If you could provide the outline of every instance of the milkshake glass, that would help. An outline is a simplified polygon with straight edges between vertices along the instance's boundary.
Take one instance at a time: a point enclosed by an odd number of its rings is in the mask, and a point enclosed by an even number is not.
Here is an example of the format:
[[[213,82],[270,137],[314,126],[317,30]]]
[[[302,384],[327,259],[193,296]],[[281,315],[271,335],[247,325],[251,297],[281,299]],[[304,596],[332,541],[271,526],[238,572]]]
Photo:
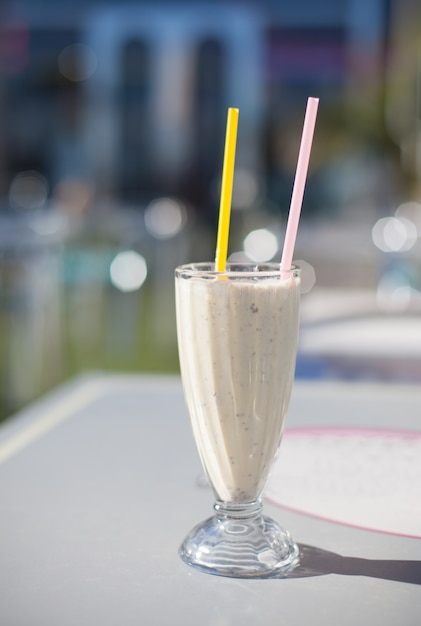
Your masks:
[[[295,267],[281,273],[279,264],[227,264],[226,272],[216,272],[214,263],[197,263],[176,268],[176,297],[177,329],[180,363],[185,398],[198,451],[205,471],[215,494],[214,515],[191,531],[180,548],[180,555],[185,562],[201,570],[214,574],[237,577],[264,577],[287,574],[298,563],[298,548],[287,533],[273,520],[262,514],[261,495],[281,442],[294,377],[299,320],[300,283],[299,269]]]

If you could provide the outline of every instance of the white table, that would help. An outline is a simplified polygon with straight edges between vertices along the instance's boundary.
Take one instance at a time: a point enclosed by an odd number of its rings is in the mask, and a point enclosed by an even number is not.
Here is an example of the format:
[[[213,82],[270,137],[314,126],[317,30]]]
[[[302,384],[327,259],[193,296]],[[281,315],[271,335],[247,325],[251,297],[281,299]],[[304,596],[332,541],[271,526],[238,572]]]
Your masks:
[[[222,578],[196,572],[178,559],[178,545],[193,525],[211,514],[213,501],[211,490],[197,485],[200,466],[193,442],[178,378],[94,375],[81,378],[60,389],[3,424],[0,432],[0,623],[5,626],[155,626],[256,626],[352,625],[419,626],[421,618],[421,540],[353,528],[293,512],[265,503],[265,511],[285,525],[302,548],[302,564],[292,579],[244,580]],[[421,430],[421,390],[415,387],[297,382],[294,389],[288,426],[353,424],[363,426]]]

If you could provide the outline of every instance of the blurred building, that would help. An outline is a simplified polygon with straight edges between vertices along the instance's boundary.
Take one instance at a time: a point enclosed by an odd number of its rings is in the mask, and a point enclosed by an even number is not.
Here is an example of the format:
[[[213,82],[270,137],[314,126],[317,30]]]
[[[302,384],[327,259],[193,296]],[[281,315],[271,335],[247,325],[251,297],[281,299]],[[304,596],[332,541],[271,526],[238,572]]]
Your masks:
[[[173,268],[181,262],[213,258],[227,107],[240,107],[230,251],[262,262],[279,257],[293,182],[306,100],[310,94],[321,99],[296,253],[306,261],[312,277],[316,267],[319,294],[303,307],[303,321],[311,331],[315,324],[329,323],[352,309],[352,314],[396,313],[420,311],[421,209],[421,8],[418,0],[262,0],[253,2],[205,1],[118,2],[109,0],[4,0],[0,5],[0,418],[68,376],[88,368],[177,369],[173,299]],[[313,375],[327,368],[315,364],[320,329],[305,335],[309,359],[301,370]],[[420,378],[412,356],[397,366],[408,379]],[[334,356],[326,375],[350,369]],[[356,358],[356,370],[367,373]]]
[[[16,176],[23,171],[37,171],[47,182],[49,196],[62,195],[78,181],[96,197],[141,205],[158,194],[178,194],[191,202],[201,216],[213,215],[220,169],[227,106],[239,106],[241,114],[236,165],[246,179],[264,183],[268,198],[281,205],[287,203],[296,156],[294,151],[307,95],[322,96],[326,115],[343,121],[344,102],[358,103],[361,93],[372,120],[381,117],[379,94],[385,71],[385,54],[389,22],[389,0],[297,0],[293,3],[271,0],[245,5],[227,2],[137,3],[51,0],[7,1],[2,7],[0,115],[8,123],[3,126],[0,159],[0,196],[7,197]],[[314,186],[314,211],[325,201]]]

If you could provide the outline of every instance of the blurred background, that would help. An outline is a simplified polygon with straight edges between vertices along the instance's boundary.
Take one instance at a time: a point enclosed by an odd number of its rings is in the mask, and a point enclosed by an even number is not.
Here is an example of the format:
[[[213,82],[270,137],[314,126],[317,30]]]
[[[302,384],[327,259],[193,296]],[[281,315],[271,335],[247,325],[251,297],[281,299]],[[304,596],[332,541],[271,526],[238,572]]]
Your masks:
[[[178,371],[175,325],[173,274],[176,265],[192,261],[213,260],[227,107],[239,107],[240,115],[229,251],[233,257],[263,261],[280,259],[307,97],[320,97],[320,107],[295,256],[302,266],[305,286],[297,377],[421,382],[421,4],[416,0],[299,0],[123,2],[100,0],[3,0],[0,4],[0,418],[4,418],[59,383],[84,370]]]

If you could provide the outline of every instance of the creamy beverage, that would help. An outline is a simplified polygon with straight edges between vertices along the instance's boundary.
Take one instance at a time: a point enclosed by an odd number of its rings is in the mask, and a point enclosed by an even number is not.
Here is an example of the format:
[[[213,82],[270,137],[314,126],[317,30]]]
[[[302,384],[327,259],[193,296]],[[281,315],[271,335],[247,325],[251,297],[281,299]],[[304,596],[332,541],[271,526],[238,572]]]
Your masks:
[[[299,563],[299,547],[277,521],[263,514],[261,495],[281,441],[294,377],[297,345],[300,283],[299,270],[291,267],[318,104],[318,98],[309,98],[280,264],[227,264],[228,242],[238,117],[238,109],[228,109],[215,263],[201,263],[182,266],[175,269],[177,328],[180,363],[185,397],[198,450],[216,497],[213,516],[194,526],[179,547],[179,555],[187,564],[211,574],[244,578],[288,575]]]
[[[178,269],[176,276],[177,327],[180,361],[185,397],[191,419],[193,432],[202,462],[219,501],[235,503],[252,502],[260,496],[280,443],[286,417],[294,375],[298,328],[298,318],[300,282],[297,270],[281,274],[274,264],[261,265],[257,272],[252,272],[252,266],[228,266],[226,274],[218,275],[211,271],[213,264],[197,264]]]

